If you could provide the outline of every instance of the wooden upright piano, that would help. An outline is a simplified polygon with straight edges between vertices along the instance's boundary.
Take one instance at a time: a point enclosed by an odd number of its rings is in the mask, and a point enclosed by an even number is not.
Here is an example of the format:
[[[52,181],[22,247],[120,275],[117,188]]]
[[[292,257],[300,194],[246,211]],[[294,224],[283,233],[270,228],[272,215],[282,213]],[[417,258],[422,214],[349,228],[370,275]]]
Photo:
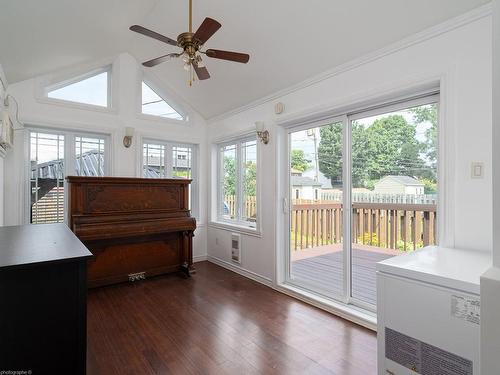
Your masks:
[[[93,287],[128,281],[171,272],[182,271],[187,275],[193,272],[192,251],[192,240],[196,226],[195,218],[191,217],[188,205],[188,191],[191,180],[185,179],[154,179],[111,177],[86,177],[70,176],[66,178],[68,185],[68,222],[72,231],[84,243],[94,256],[88,263],[88,286]]]

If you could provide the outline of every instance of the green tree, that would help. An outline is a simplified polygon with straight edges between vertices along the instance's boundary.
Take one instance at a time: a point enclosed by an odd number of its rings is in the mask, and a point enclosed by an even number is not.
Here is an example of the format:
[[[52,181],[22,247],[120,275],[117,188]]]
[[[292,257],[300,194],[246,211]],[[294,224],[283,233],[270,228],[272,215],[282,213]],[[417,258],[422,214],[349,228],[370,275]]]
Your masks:
[[[257,176],[256,163],[252,161],[248,161],[245,166],[244,185],[244,194],[247,196],[255,196],[256,194],[256,182]]]
[[[401,115],[391,115],[375,120],[372,125],[365,129],[365,135],[368,142],[364,146],[366,153],[365,157],[367,174],[369,179],[378,179],[391,174],[396,175],[419,176],[421,175],[424,163],[420,156],[423,146],[416,138],[416,129],[415,125],[410,123]]]
[[[291,167],[296,170],[303,172],[308,169],[310,165],[310,161],[306,159],[305,155],[303,150],[297,149],[293,149],[291,153]]]
[[[224,195],[236,195],[236,168],[235,159],[230,157],[225,156],[223,164],[224,176],[223,189],[224,187]]]
[[[438,135],[438,109],[437,104],[427,105],[413,108],[409,111],[413,114],[413,121],[418,124],[428,122],[432,125],[425,131],[425,154],[431,167],[435,171],[437,167],[437,157]],[[430,178],[431,180],[436,181],[436,173],[434,172]]]
[[[224,195],[236,195],[236,166],[235,159],[230,157],[225,156],[224,159]],[[256,163],[252,161],[248,161],[245,166],[245,171],[243,185],[245,195],[250,196],[256,196],[256,175],[257,177]]]
[[[366,127],[357,121],[352,124],[352,182],[354,187],[373,187],[372,182],[390,174],[426,177],[425,173],[424,162],[420,157],[423,150],[423,144],[416,139],[416,125],[409,123],[402,115],[389,115],[376,120],[370,126]],[[332,124],[320,129],[321,140],[318,149],[320,171],[331,180],[334,185],[342,181],[342,124]]]
[[[331,180],[332,185],[338,185],[342,180],[342,124],[338,123],[334,123],[320,129],[320,142],[318,146],[318,153],[319,169],[325,176]]]

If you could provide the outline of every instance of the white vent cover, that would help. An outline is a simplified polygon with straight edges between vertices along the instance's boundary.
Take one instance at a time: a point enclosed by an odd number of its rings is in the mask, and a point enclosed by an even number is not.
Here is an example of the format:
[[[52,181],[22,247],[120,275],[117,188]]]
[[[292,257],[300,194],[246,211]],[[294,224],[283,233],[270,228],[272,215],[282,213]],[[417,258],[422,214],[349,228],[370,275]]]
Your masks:
[[[241,238],[240,234],[231,233],[231,258],[233,262],[241,263]]]

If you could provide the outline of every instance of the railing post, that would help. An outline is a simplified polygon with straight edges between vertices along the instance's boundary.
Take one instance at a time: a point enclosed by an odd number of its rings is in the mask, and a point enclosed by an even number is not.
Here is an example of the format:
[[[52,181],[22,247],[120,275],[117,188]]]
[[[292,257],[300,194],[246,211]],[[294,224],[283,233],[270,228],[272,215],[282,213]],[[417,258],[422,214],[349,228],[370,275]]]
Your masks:
[[[424,246],[428,246],[430,242],[429,240],[430,238],[430,212],[428,211],[424,211],[424,219],[423,238]]]

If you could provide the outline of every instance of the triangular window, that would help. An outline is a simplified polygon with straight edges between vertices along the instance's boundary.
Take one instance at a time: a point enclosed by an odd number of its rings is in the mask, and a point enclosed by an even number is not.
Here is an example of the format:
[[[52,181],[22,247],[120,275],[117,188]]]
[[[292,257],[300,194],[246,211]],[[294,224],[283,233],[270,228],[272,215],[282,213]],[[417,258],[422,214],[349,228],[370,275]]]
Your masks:
[[[161,97],[148,85],[144,82],[142,82],[142,113],[144,114],[179,120],[183,120],[183,116],[174,109]]]
[[[108,107],[110,94],[109,89],[110,72],[107,70],[105,71],[100,71],[91,75],[83,76],[77,79],[57,84],[47,88],[47,96],[48,98],[86,104],[104,107]]]

